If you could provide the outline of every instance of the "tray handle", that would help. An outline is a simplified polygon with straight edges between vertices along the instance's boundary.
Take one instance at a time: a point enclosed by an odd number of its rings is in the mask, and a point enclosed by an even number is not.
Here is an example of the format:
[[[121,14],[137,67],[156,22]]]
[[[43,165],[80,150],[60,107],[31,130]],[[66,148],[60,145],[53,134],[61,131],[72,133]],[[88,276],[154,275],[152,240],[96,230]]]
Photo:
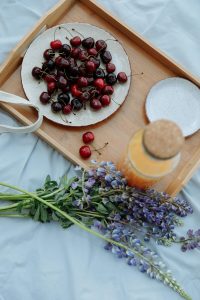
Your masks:
[[[7,125],[0,124],[0,133],[23,133],[27,133],[35,131],[41,126],[43,120],[43,116],[38,106],[33,104],[21,97],[2,91],[0,91],[0,101],[1,101],[5,103],[9,103],[21,105],[26,106],[30,106],[37,110],[38,114],[38,118],[37,119],[33,124],[26,126],[19,127],[15,127]]]

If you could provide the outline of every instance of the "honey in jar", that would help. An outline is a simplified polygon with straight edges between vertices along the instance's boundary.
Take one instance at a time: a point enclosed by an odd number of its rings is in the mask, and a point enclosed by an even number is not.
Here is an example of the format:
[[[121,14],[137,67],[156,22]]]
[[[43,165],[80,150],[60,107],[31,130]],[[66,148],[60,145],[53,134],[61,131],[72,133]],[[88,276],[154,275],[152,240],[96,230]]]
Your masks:
[[[184,143],[184,139],[180,128],[173,122],[166,120],[159,120],[149,124],[143,129],[141,129],[134,134],[129,143],[126,152],[119,162],[118,167],[127,180],[129,185],[144,189],[145,189],[153,185],[162,178],[174,170],[180,161],[180,151]]]

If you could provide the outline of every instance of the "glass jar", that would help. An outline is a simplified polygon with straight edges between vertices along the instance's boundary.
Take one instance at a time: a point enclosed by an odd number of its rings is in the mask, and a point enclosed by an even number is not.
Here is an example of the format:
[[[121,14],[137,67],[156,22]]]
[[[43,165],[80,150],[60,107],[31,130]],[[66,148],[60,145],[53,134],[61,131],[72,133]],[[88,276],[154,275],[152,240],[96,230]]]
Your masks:
[[[153,185],[176,168],[180,160],[180,153],[184,140],[181,130],[175,123],[165,120],[160,120],[151,123],[144,128],[136,132],[129,142],[126,153],[121,159],[118,165],[119,170],[121,171],[127,180],[129,185],[144,189],[145,189]]]

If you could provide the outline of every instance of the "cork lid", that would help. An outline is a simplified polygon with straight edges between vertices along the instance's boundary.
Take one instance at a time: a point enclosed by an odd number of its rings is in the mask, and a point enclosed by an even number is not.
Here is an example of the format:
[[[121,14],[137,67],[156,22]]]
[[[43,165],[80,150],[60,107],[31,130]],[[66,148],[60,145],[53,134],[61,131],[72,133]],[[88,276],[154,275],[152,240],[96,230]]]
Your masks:
[[[165,159],[170,158],[174,156],[180,152],[182,145],[183,147],[184,140],[182,132],[180,129],[174,122],[166,120],[159,120],[148,124],[144,131],[143,142],[143,143],[147,151],[152,155],[158,158]]]

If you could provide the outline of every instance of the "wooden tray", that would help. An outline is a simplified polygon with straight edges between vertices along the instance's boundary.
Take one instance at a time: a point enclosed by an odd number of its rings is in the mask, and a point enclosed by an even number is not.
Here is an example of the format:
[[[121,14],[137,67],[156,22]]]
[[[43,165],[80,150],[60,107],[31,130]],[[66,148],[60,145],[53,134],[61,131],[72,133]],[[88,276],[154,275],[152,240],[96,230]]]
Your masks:
[[[92,130],[95,134],[97,147],[109,141],[109,145],[103,150],[99,159],[104,160],[110,160],[117,162],[125,149],[130,138],[136,130],[144,126],[147,122],[144,110],[144,105],[147,94],[150,88],[158,81],[168,77],[179,76],[189,79],[200,87],[200,79],[196,78],[191,74],[154,47],[147,41],[136,33],[131,30],[124,24],[116,18],[112,16],[93,0],[62,0],[40,20],[34,28],[18,45],[11,53],[0,69],[0,88],[5,91],[24,97],[20,74],[22,58],[25,51],[31,42],[44,26],[48,28],[60,23],[73,22],[87,22],[98,26],[104,28],[121,41],[129,57],[133,73],[144,73],[144,75],[133,76],[132,82],[128,97],[120,110],[108,119],[96,125],[83,128],[70,128],[55,124],[45,119],[41,127],[36,133],[40,137],[73,162],[86,167],[89,161],[82,161],[79,156],[78,151],[81,141],[82,133],[88,130]],[[200,162],[200,131],[186,139],[186,143],[182,152],[182,159],[180,164],[173,174],[171,174],[162,180],[156,187],[159,190],[164,190],[171,194],[176,194],[190,178]],[[3,104],[1,106],[13,115],[24,124],[29,124],[35,119],[35,115],[31,109],[20,108]]]

